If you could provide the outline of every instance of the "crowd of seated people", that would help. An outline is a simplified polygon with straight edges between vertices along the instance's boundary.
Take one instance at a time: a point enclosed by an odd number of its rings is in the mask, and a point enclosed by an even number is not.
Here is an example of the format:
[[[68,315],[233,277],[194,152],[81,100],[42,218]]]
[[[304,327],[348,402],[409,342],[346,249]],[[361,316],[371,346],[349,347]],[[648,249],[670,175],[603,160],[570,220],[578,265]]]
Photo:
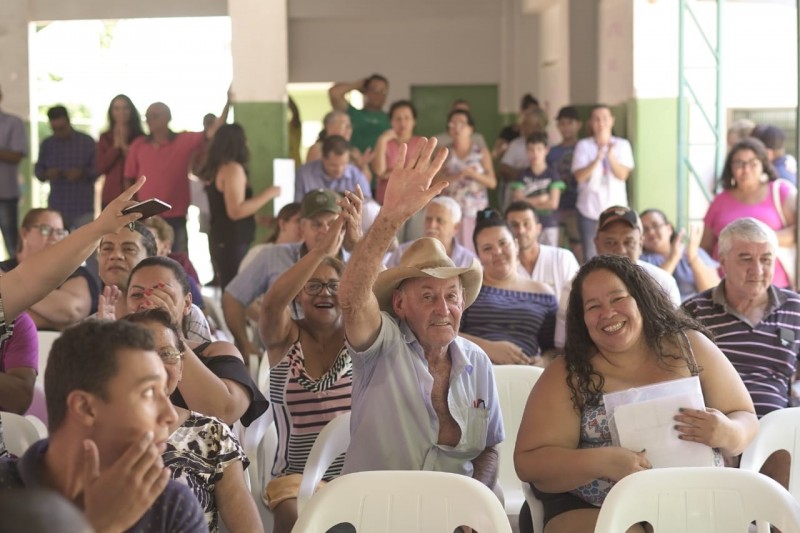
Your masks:
[[[0,350],[0,409],[23,414],[30,404],[37,368],[36,328],[64,331],[52,350],[44,381],[51,435],[20,458],[0,460],[0,489],[47,487],[72,502],[95,529],[216,530],[222,523],[232,533],[264,529],[256,505],[243,481],[248,462],[232,424],[250,425],[272,406],[279,443],[263,498],[274,515],[275,531],[290,531],[297,517],[297,493],[311,446],[326,422],[351,411],[351,448],[330,466],[321,484],[341,474],[374,469],[432,469],[472,476],[493,489],[498,481],[498,445],[505,436],[492,364],[547,365],[527,404],[515,452],[516,470],[545,504],[546,531],[591,530],[606,492],[623,476],[652,466],[646,453],[615,447],[604,425],[603,394],[693,376],[699,379],[707,409],[675,413],[675,437],[712,447],[715,465],[733,464],[757,432],[757,416],[788,405],[800,342],[791,318],[797,300],[793,267],[780,261],[780,248],[794,248],[796,190],[780,132],[768,125],[737,129],[704,226],[675,227],[660,205],[638,213],[628,205],[627,181],[635,167],[630,142],[615,135],[613,109],[600,104],[582,116],[575,107],[563,107],[555,118],[561,142],[547,139],[547,112],[532,98],[524,99],[516,127],[503,129],[490,153],[464,100],[448,111],[444,147],[414,133],[417,112],[412,101],[398,100],[384,113],[390,82],[377,74],[360,81],[334,84],[323,132],[296,173],[295,202],[278,214],[271,241],[244,258],[253,243],[256,212],[279,193],[277,186],[253,192],[248,175],[248,150],[243,127],[225,123],[228,108],[201,133],[172,133],[169,109],[163,102],[150,105],[145,116],[150,134],[145,136],[134,102],[120,94],[109,105],[109,127],[95,147],[73,129],[63,107],[48,114],[54,134],[40,153],[36,176],[52,183],[49,208],[31,210],[22,220],[15,256],[2,264],[2,346]],[[197,168],[212,204],[212,256],[222,290],[222,309],[235,342],[215,341],[199,303],[199,279],[187,256],[188,169]],[[166,199],[173,208],[145,221],[121,212],[134,195]],[[106,175],[102,212],[94,221],[79,195],[102,173]],[[265,357],[270,367],[269,394],[259,390],[245,364],[250,354]],[[763,472],[788,485],[788,458],[779,452],[765,466]],[[137,476],[135,504],[123,511],[115,496]],[[100,285],[80,264],[96,251]],[[353,89],[364,92],[364,109],[353,108],[345,97]],[[104,360],[97,373],[84,368],[93,356]],[[72,457],[75,464],[55,464],[54,455]],[[732,340],[715,344],[708,339],[717,332]],[[33,480],[28,472],[44,469],[47,479]],[[489,191],[501,188],[493,210]],[[591,130],[581,139],[582,117]],[[112,474],[133,463],[125,477]]]

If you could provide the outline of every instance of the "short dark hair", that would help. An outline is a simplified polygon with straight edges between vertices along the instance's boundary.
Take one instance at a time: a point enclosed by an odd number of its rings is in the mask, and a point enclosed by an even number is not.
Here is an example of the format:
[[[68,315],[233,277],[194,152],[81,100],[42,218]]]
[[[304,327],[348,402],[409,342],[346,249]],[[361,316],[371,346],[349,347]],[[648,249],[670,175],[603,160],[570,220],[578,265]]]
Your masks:
[[[66,418],[68,396],[72,391],[81,390],[94,394],[105,400],[108,396],[107,384],[118,374],[118,352],[123,349],[154,350],[153,336],[146,329],[123,321],[85,320],[63,331],[57,340],[53,343],[45,372],[45,391],[49,430],[51,434],[62,426]]]
[[[447,123],[449,123],[452,118],[457,115],[462,115],[466,118],[468,125],[474,128],[475,126],[475,122],[470,112],[462,109],[453,109],[448,113],[447,118]]]
[[[366,91],[370,84],[374,81],[381,81],[389,85],[389,81],[386,77],[382,75],[377,73],[373,73],[373,74],[366,78],[364,82],[363,90]]]
[[[138,271],[144,268],[151,267],[162,267],[171,270],[182,289],[184,295],[191,293],[191,287],[187,273],[181,264],[171,258],[163,256],[152,256],[144,259],[134,266],[128,279],[129,282]]]
[[[154,236],[150,229],[142,222],[136,219],[130,227],[133,232],[139,233],[141,236],[141,241],[148,257],[152,257],[157,255],[157,244]],[[102,238],[100,243],[102,246]]]
[[[132,323],[137,324],[157,323],[172,331],[176,339],[176,348],[181,352],[185,351],[186,347],[179,330],[179,326],[175,324],[167,310],[160,308],[153,308],[126,315],[122,320]]]
[[[539,222],[535,210],[531,204],[523,200],[519,200],[511,203],[505,210],[504,215],[507,218],[510,213],[515,212],[520,212],[529,211],[534,215],[534,219],[537,223]]]
[[[496,210],[492,208],[486,208],[478,212],[472,239],[475,250],[477,251],[477,238],[480,233],[486,229],[496,227],[503,227],[508,230],[509,234],[514,235],[510,227],[504,217]]]
[[[326,158],[332,154],[339,156],[349,153],[350,145],[344,137],[337,135],[331,135],[333,136],[328,136],[323,140],[322,149],[323,158]]]
[[[527,92],[522,98],[520,104],[520,109],[525,110],[532,106],[540,107],[539,100],[531,94]]]
[[[758,125],[751,131],[751,136],[760,140],[768,150],[780,151],[785,148],[785,141],[786,137],[784,131],[777,127],[772,125]]]
[[[47,114],[48,118],[50,121],[61,118],[66,118],[69,122],[69,115],[66,108],[62,105],[58,105],[52,107],[48,109]]]
[[[399,100],[392,103],[389,109],[388,115],[391,120],[395,111],[402,108],[408,108],[411,112],[414,119],[418,118],[417,117],[417,112],[416,108],[412,102],[408,100]]]
[[[655,352],[660,364],[670,365],[667,359],[685,361],[691,370],[698,370],[696,363],[685,359],[683,354],[668,353],[667,344],[685,331],[692,329],[709,336],[707,330],[699,323],[674,307],[668,296],[649,273],[626,257],[606,254],[594,257],[582,266],[572,283],[566,317],[566,331],[565,360],[568,372],[567,383],[571,391],[572,402],[575,409],[581,411],[587,406],[599,405],[603,392],[604,378],[592,368],[591,360],[598,350],[591,338],[584,319],[583,284],[588,275],[599,270],[607,270],[620,279],[637,305],[642,318],[642,336],[649,348]]]
[[[529,135],[526,139],[526,145],[533,144],[541,144],[545,147],[549,146],[548,145],[548,136],[546,132],[542,131],[538,131]]]

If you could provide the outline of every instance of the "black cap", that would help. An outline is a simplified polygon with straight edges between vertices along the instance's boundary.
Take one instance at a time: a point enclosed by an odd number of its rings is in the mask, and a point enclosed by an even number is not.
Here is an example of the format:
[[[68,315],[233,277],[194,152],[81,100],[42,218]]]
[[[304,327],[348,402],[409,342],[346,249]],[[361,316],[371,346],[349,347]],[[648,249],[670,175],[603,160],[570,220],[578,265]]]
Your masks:
[[[600,216],[598,222],[597,231],[598,233],[614,222],[621,221],[628,223],[632,227],[643,233],[643,227],[640,219],[637,213],[629,207],[619,206],[612,206],[603,211]]]

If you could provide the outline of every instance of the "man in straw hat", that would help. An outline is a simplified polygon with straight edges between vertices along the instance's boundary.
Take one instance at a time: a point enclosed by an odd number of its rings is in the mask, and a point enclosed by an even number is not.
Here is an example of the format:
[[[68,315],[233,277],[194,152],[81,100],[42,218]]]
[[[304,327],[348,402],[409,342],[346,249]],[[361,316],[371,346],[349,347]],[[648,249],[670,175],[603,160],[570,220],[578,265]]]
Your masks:
[[[448,152],[442,149],[430,160],[437,142],[431,138],[420,151],[405,158],[405,145],[398,160],[407,162],[393,169],[382,208],[372,227],[355,250],[341,280],[339,298],[345,321],[345,331],[353,362],[351,442],[342,473],[372,470],[435,470],[472,476],[492,488],[496,482],[497,445],[505,438],[490,359],[478,346],[458,336],[461,312],[475,300],[481,285],[482,273],[477,261],[467,268],[456,267],[439,241],[431,238],[418,239],[402,256],[399,266],[380,272],[382,259],[397,230],[447,185],[444,181],[431,185]]]

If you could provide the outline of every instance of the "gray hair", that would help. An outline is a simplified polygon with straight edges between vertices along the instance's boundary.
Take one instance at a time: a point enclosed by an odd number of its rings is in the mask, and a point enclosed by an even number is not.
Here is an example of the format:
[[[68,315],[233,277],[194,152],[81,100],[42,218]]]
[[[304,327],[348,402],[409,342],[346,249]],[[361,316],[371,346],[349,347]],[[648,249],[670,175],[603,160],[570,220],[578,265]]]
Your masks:
[[[435,204],[440,205],[449,209],[450,210],[453,221],[454,224],[458,224],[462,219],[462,211],[461,207],[456,200],[451,197],[445,196],[437,196],[432,199],[428,204]]]
[[[324,128],[326,128],[335,122],[338,118],[343,117],[349,117],[349,115],[345,112],[337,110],[333,110],[325,115],[323,119],[323,124]]]
[[[777,238],[774,231],[761,221],[751,217],[744,217],[733,221],[724,227],[719,236],[718,241],[718,254],[721,258],[726,255],[732,247],[735,239],[753,243],[768,243],[773,254],[777,253],[778,243]]]

